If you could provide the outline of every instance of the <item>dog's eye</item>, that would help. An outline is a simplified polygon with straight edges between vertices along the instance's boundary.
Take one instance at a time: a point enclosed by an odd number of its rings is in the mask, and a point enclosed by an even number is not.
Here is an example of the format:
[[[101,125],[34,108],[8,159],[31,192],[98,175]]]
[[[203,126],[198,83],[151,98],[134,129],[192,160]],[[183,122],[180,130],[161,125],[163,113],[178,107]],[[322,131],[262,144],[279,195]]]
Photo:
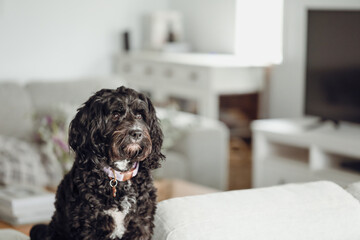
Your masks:
[[[120,112],[116,111],[115,111],[113,112],[112,113],[112,118],[114,121],[119,120],[120,116],[121,116]]]
[[[138,112],[135,116],[136,119],[142,119],[142,115],[139,113]]]

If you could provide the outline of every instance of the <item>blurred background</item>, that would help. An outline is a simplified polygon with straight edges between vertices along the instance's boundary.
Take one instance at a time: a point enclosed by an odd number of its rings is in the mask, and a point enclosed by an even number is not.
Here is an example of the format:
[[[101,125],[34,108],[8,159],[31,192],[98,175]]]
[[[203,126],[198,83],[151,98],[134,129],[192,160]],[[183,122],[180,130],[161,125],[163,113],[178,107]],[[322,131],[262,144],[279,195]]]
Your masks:
[[[79,89],[72,82],[78,79],[97,79],[101,82],[109,78],[148,94],[163,112],[163,122],[167,130],[169,150],[176,149],[173,162],[179,161],[160,174],[162,179],[174,177],[198,184],[218,189],[240,189],[288,183],[328,179],[344,184],[360,179],[359,167],[360,121],[359,79],[360,65],[360,2],[356,0],[144,0],[68,0],[58,1],[36,0],[0,0],[0,85],[2,97],[1,134],[18,137],[8,131],[9,127],[19,129],[15,121],[9,117],[10,111],[23,106],[16,91],[9,93],[8,86],[15,83],[37,96],[43,94],[43,100],[31,99],[37,107],[42,106],[42,101],[61,102],[61,96],[56,96],[57,89],[62,89],[60,82],[71,85],[62,90],[70,95],[69,88]],[[220,137],[209,134],[196,139],[197,135],[183,141],[186,130],[192,132],[194,128],[206,128],[204,121],[216,122],[219,133],[225,140],[219,143],[214,140]],[[178,118],[174,111],[189,112],[188,118],[199,116],[188,125],[174,126]],[[204,143],[195,150],[186,152],[191,145],[191,141]],[[38,86],[33,82],[60,84],[49,88]],[[207,170],[220,178],[205,177]],[[206,151],[216,159],[207,161]],[[203,168],[204,175],[194,171]],[[25,117],[17,114],[14,119]]]

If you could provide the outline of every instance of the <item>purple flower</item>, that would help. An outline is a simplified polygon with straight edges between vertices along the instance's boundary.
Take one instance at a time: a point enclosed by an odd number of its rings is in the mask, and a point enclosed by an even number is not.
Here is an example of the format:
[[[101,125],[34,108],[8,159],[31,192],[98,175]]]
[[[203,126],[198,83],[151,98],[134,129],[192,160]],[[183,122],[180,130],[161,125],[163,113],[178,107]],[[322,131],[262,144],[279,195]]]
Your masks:
[[[53,120],[51,116],[47,115],[46,117],[45,115],[46,123],[50,126],[52,124]]]
[[[68,144],[61,139],[57,137],[53,137],[53,139],[54,143],[58,145],[63,151],[68,152],[69,152],[69,148]]]

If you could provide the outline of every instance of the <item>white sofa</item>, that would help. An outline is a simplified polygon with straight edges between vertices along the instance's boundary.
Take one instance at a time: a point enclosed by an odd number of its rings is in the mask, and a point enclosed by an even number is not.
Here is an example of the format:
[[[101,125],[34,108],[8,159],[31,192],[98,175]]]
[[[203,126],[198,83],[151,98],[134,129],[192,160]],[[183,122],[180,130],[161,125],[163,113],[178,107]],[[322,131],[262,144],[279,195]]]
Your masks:
[[[360,240],[360,205],[359,201],[360,193],[360,184],[351,186],[347,191],[334,183],[324,181],[301,184],[293,184],[257,189],[234,191],[187,197],[177,198],[163,201],[158,204],[155,220],[154,240],[238,240],[242,239],[249,240]]]
[[[292,184],[265,188],[246,190],[241,190],[170,199],[159,203],[155,217],[155,226],[153,240],[275,240],[360,240],[360,234],[360,183],[356,183],[345,190],[331,182],[323,181],[300,184]],[[7,240],[20,239],[27,240],[28,237],[19,233],[0,230],[1,239]]]
[[[10,136],[27,140],[30,140],[33,135],[33,114],[41,112],[45,112],[52,108],[60,103],[65,103],[74,106],[74,110],[84,102],[96,91],[102,88],[114,88],[124,85],[124,81],[116,78],[108,79],[87,79],[60,81],[36,81],[25,84],[21,84],[10,81],[0,83],[0,135]],[[161,171],[156,174],[160,177],[166,177],[179,178],[218,189],[225,189],[227,178],[228,140],[228,129],[221,122],[203,118],[196,117],[190,114],[180,113],[178,116],[180,125],[187,122],[192,121],[196,122],[196,127],[187,130],[185,134],[177,141],[174,147],[166,151],[167,158]],[[165,112],[160,109],[159,112]]]

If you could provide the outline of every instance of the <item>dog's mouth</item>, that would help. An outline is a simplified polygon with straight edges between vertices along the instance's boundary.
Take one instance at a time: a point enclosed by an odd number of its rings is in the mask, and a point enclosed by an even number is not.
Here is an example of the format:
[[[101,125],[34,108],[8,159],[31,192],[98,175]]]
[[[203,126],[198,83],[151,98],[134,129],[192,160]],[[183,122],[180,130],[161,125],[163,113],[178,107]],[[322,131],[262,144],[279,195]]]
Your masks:
[[[130,170],[132,166],[135,162],[139,162],[144,160],[148,157],[152,150],[152,142],[149,134],[146,130],[141,132],[143,135],[139,138],[134,138],[131,133],[127,130],[116,130],[112,136],[109,152],[110,160],[111,160],[110,164],[115,168],[115,167],[120,171],[126,171]]]
[[[113,147],[111,158],[114,161],[123,160],[127,159],[133,161],[141,161],[145,159],[148,155],[151,150],[151,146],[149,147],[141,146],[140,144],[134,143],[130,143],[132,144],[124,145],[126,146]]]
[[[113,146],[111,152],[110,150],[110,154],[111,164],[113,168],[119,171],[124,172],[131,170],[132,167],[134,163],[139,162],[145,160],[148,155],[150,154],[151,150],[151,145],[147,145],[143,146],[142,144],[138,143],[129,143],[129,144],[122,146]]]
[[[135,159],[139,156],[140,156],[143,151],[143,148],[139,145],[141,144],[135,143],[130,143],[122,148],[122,152],[125,153],[126,157],[129,159]]]

